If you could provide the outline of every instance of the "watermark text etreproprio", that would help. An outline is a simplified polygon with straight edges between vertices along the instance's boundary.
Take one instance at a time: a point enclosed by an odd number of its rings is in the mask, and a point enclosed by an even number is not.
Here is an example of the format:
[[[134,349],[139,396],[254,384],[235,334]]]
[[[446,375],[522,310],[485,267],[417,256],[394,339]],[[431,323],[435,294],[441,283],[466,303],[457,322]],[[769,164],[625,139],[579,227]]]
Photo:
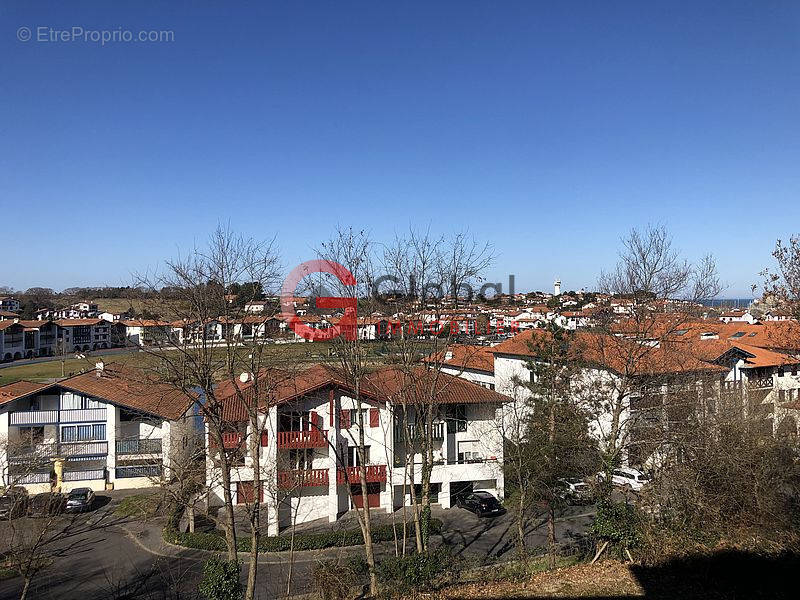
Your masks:
[[[32,29],[25,26],[17,28],[17,39],[21,42],[33,41],[39,43],[92,43],[102,45],[117,43],[167,43],[174,42],[175,38],[174,31],[170,30],[142,30],[134,31],[120,27],[112,29],[88,29],[81,26],[74,26],[67,28],[60,28],[41,25]]]

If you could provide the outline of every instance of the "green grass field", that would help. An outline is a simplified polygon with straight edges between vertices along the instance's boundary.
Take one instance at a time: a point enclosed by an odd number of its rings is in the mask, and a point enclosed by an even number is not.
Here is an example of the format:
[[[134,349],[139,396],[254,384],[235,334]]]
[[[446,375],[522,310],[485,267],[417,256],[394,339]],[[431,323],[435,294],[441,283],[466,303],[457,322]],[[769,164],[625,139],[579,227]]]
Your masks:
[[[0,386],[20,380],[43,382],[62,377],[62,363],[59,359],[51,361],[8,367],[0,369]],[[104,355],[89,356],[84,359],[71,358],[64,361],[63,368],[64,376],[69,376],[94,367],[97,361],[102,360],[107,363],[131,363],[142,358],[136,354],[130,354]]]
[[[71,357],[64,361],[62,375],[62,361],[56,360],[0,368],[0,386],[21,380],[47,382],[94,368],[97,361],[102,360],[108,365],[116,364],[146,367],[159,360],[153,356],[144,352],[90,355],[82,359]],[[325,362],[336,365],[338,361],[333,353],[335,342],[324,342],[281,344],[264,346],[265,357],[262,364],[294,364],[299,366],[319,362]],[[392,343],[372,342],[364,345],[369,363],[375,366],[391,362]],[[246,353],[250,351],[244,347],[239,347],[237,352],[243,365],[247,362]],[[430,343],[420,342],[420,356],[426,355],[431,349]],[[216,349],[220,361],[224,360],[225,353],[224,349]]]

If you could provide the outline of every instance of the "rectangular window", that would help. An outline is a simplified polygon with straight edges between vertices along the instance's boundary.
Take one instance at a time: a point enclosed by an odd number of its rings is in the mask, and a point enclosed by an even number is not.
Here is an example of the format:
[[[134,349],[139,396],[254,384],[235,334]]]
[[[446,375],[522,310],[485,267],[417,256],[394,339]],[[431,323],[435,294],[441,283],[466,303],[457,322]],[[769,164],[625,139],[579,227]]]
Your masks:
[[[78,441],[87,441],[91,440],[92,430],[92,425],[77,425],[77,437]]]
[[[361,421],[359,421],[359,413],[358,409],[350,409],[350,421],[351,425],[359,425],[359,423],[363,423],[366,425],[369,423],[368,418],[368,413],[367,409],[361,409]]]
[[[309,418],[309,414],[308,410],[303,412],[285,412],[279,414],[279,431],[305,431],[310,429]]]
[[[76,426],[66,426],[61,428],[61,440],[64,442],[72,442],[77,441],[76,432]]]
[[[103,408],[105,405],[100,401],[73,393],[63,393],[61,397],[60,406],[62,410],[93,409],[96,408]]]
[[[456,404],[449,407],[447,419],[447,427],[448,433],[464,432],[467,430],[466,411],[466,406],[463,404]]]
[[[358,451],[358,447],[348,447],[348,452],[347,456],[348,462],[348,466],[360,466],[361,464]],[[365,464],[370,464],[370,446],[365,446],[364,450]]]
[[[66,442],[106,440],[106,424],[98,424],[93,425],[62,426],[61,431],[61,441]]]

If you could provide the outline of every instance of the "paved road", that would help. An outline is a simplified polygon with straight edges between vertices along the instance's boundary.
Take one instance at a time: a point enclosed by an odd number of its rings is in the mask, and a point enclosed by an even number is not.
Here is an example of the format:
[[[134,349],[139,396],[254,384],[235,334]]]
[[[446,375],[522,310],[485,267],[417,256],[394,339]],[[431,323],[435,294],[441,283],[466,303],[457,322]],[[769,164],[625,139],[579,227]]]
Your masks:
[[[194,598],[204,562],[212,553],[175,547],[164,543],[160,534],[162,521],[145,523],[123,519],[113,516],[116,499],[96,511],[69,520],[72,534],[62,543],[65,553],[42,571],[32,585],[30,598],[49,600],[88,600]],[[513,547],[515,520],[511,513],[492,519],[480,519],[462,509],[434,510],[434,516],[446,523],[442,539],[433,543],[449,543],[459,552],[478,562],[489,562],[510,557]],[[286,554],[265,554],[259,558],[259,598],[266,599],[284,596],[289,567]],[[361,547],[296,553],[293,581],[299,582],[292,593],[301,593],[309,590],[313,565],[319,560],[361,554]],[[591,521],[592,507],[571,507],[557,521],[557,535],[560,543],[567,543],[586,528]],[[531,548],[546,545],[546,528],[540,516],[532,516],[527,525],[526,541]],[[17,578],[0,582],[0,600],[18,598],[22,582]],[[385,545],[378,549],[378,557],[393,554],[393,546]]]

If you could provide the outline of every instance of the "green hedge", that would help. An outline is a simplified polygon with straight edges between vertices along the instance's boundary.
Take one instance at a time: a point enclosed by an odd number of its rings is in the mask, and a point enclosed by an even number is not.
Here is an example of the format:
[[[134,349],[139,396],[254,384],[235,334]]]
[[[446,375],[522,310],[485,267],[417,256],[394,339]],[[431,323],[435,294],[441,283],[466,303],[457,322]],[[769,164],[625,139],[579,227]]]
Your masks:
[[[455,577],[461,568],[461,561],[452,555],[448,548],[443,547],[426,554],[413,554],[399,557],[389,556],[382,559],[377,566],[377,578],[383,583],[388,585],[396,593],[404,594],[414,590],[433,589],[442,577],[448,574]]]
[[[335,547],[352,546],[364,544],[360,528],[336,531],[333,530],[321,533],[296,533],[294,537],[294,550],[314,550]],[[179,533],[173,525],[167,525],[163,532],[164,539],[169,543],[196,549],[222,551],[227,549],[224,532]],[[291,550],[291,537],[287,535],[268,537],[261,537],[258,550],[266,552],[278,552]],[[394,541],[393,525],[372,526],[372,541],[377,542]],[[238,537],[237,542],[239,552],[246,552],[250,550],[250,537]],[[430,522],[430,533],[441,533],[442,521],[433,518]],[[402,523],[395,525],[398,537],[402,538],[403,532]],[[414,535],[413,523],[408,523],[407,532],[410,537]]]

